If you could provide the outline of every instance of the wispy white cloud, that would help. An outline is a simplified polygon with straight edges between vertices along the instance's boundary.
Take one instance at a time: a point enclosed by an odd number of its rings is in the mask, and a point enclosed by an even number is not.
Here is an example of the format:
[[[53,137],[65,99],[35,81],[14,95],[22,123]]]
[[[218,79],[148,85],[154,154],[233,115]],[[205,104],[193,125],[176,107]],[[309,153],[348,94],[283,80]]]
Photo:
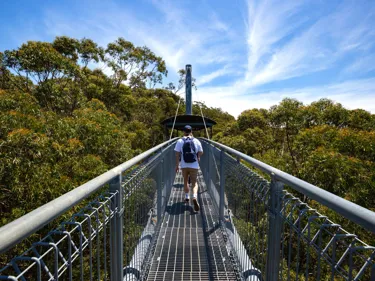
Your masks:
[[[193,64],[196,77],[203,75],[211,75],[206,71],[216,72],[216,69],[208,71],[204,68],[222,67],[229,64],[235,65],[239,58],[234,52],[232,40],[236,33],[230,29],[230,25],[221,20],[219,15],[212,10],[206,18],[192,18],[193,13],[185,8],[180,2],[161,0],[150,0],[149,3],[155,17],[141,18],[131,9],[127,10],[112,1],[106,8],[106,13],[102,13],[102,6],[94,7],[84,16],[73,21],[69,16],[52,9],[47,10],[44,22],[46,28],[51,35],[67,34],[76,37],[90,37],[97,41],[100,45],[104,45],[122,36],[138,45],[145,45],[149,47],[166,61],[169,72],[169,80],[177,80],[177,71],[187,64]]]
[[[307,104],[322,98],[328,98],[338,102],[342,103],[345,108],[352,109],[361,108],[369,111],[375,114],[375,78],[352,80],[340,83],[335,83],[313,87],[292,88],[270,91],[254,90],[238,95],[241,90],[233,87],[200,87],[197,94],[200,100],[216,107],[220,107],[234,116],[238,116],[243,111],[250,108],[268,108],[279,103],[285,97],[294,98]]]
[[[272,55],[274,45],[287,36],[301,24],[301,20],[298,20],[293,17],[298,11],[301,1],[282,1],[277,3],[274,1],[248,1],[247,33],[248,53],[248,69],[247,78],[252,77],[258,68],[264,66],[267,62],[266,60],[269,55]]]
[[[295,17],[304,8],[303,1],[283,1],[281,5],[279,1],[260,1],[258,5],[252,5],[253,1],[249,1],[249,18],[248,43],[249,47],[248,62],[248,68],[246,80],[249,87],[306,75],[310,73],[323,70],[332,67],[345,53],[364,46],[370,41],[373,45],[374,38],[370,36],[374,31],[370,18],[363,19],[359,16],[365,11],[355,3],[345,3],[332,12],[314,21],[308,20],[303,17]]]
[[[343,72],[347,74],[358,73],[365,73],[370,72],[375,70],[375,54],[369,54],[371,55],[366,55],[357,59],[351,64],[345,68]]]
[[[242,110],[254,107],[269,107],[287,96],[294,97],[308,103],[321,97],[330,97],[350,107],[356,103],[361,107],[372,110],[374,89],[370,84],[375,81],[360,79],[368,76],[374,71],[375,59],[375,6],[369,1],[360,5],[356,2],[340,1],[328,4],[324,1],[309,1],[247,0],[235,2],[243,7],[233,17],[229,17],[223,6],[217,9],[217,5],[227,5],[224,0],[211,7],[208,3],[192,7],[187,1],[155,0],[144,0],[140,2],[147,6],[148,14],[140,13],[140,7],[125,4],[112,0],[105,3],[96,2],[79,17],[74,18],[68,13],[62,13],[52,7],[46,8],[43,29],[47,30],[50,37],[63,34],[75,37],[90,37],[103,46],[121,36],[138,45],[145,45],[166,61],[169,72],[166,82],[177,80],[176,72],[187,64],[193,64],[193,76],[197,78],[198,87],[197,98],[204,100],[210,106],[219,106],[237,116]],[[313,76],[320,85],[314,86],[305,83],[309,76]],[[357,93],[361,93],[361,97],[353,98]]]
[[[234,56],[230,53],[234,50],[222,39],[233,35],[229,30],[228,26],[223,22],[215,12],[211,12],[208,18],[197,21],[191,21],[191,14],[179,6],[176,2],[160,0],[153,0],[149,2],[155,10],[159,12],[158,17],[151,18],[145,21],[139,18],[130,10],[126,11],[113,2],[106,8],[106,13],[102,13],[101,7],[94,8],[85,16],[73,20],[68,16],[50,8],[45,14],[44,24],[50,35],[69,35],[75,37],[90,37],[103,46],[121,36],[139,45],[146,45],[165,60],[172,80],[176,80],[178,70],[184,68],[185,64],[193,64],[196,74],[204,75],[199,69],[209,65],[234,63]]]
[[[207,74],[197,77],[197,85],[200,86],[204,85],[216,79],[217,78],[234,74],[240,74],[240,72],[232,68],[228,65],[225,65],[225,66]]]
[[[173,2],[165,0],[153,0],[151,1],[154,6],[155,7],[163,13],[165,17],[164,20],[166,23],[175,24],[180,24],[182,19],[187,17],[186,16],[186,11],[182,9],[179,9]]]

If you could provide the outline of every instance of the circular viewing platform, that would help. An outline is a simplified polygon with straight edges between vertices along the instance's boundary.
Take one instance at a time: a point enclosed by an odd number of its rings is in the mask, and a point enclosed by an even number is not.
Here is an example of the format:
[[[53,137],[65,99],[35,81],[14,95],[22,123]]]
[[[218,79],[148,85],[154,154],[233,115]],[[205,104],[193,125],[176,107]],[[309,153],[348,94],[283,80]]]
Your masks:
[[[207,117],[203,117],[199,115],[177,115],[176,117],[174,116],[166,119],[161,122],[162,125],[169,129],[173,128],[180,131],[186,126],[184,125],[190,125],[193,129],[195,131],[205,129],[205,124],[207,128],[212,128],[212,126],[217,124],[215,121]]]

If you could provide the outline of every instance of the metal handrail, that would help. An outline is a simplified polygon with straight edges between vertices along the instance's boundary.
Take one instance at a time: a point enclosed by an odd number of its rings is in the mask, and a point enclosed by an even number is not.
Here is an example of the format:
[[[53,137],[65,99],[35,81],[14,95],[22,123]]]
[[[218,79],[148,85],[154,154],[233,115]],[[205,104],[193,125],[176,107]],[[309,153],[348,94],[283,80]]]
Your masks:
[[[66,212],[67,210],[76,205],[97,191],[103,186],[136,164],[144,160],[162,148],[176,141],[177,137],[156,146],[120,165],[95,178],[67,193],[15,220],[0,228],[0,254],[1,254],[28,237],[56,218]]]
[[[234,149],[214,141],[204,138],[200,138],[204,141],[247,162],[256,168],[271,176],[274,180],[282,182],[297,191],[318,202],[335,211],[355,223],[374,233],[375,233],[375,212],[358,205],[325,190],[295,177],[260,161],[249,156]]]

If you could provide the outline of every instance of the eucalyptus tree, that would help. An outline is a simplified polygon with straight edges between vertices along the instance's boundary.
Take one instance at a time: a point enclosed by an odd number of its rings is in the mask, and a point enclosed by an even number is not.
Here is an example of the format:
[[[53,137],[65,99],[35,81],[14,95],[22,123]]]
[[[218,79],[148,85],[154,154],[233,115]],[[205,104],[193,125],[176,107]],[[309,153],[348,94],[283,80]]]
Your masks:
[[[114,81],[115,85],[119,87],[122,83],[126,83],[132,88],[145,88],[146,86],[153,87],[157,84],[162,83],[163,76],[167,76],[167,70],[165,62],[161,57],[157,56],[147,47],[137,47],[132,43],[123,38],[119,38],[114,42],[108,44],[105,51],[107,64],[113,72],[112,77]]]

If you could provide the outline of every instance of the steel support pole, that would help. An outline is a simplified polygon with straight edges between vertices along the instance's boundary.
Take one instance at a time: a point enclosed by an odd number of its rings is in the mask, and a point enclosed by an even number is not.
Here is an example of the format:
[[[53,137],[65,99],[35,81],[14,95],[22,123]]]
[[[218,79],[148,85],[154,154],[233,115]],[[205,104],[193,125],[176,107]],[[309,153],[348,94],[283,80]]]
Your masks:
[[[186,76],[185,81],[186,85],[185,89],[186,99],[186,115],[192,115],[192,66],[190,65],[186,65]]]
[[[266,281],[277,281],[279,276],[280,261],[280,257],[282,224],[282,219],[280,214],[282,207],[282,203],[283,183],[275,180],[273,174],[270,186],[269,209],[269,220],[268,243],[267,261],[266,274]]]
[[[123,211],[124,213],[123,204],[123,190],[121,185],[122,179],[122,175],[120,174],[110,181],[110,192],[114,193],[118,192],[111,202],[111,207],[114,212],[114,215],[111,222],[111,229],[110,238],[112,242],[111,245],[111,251],[110,255],[111,265],[111,281],[118,281],[123,279]]]
[[[162,214],[161,215],[162,209],[162,195],[163,189],[162,184],[163,166],[163,164],[164,160],[162,158],[158,165],[157,170],[157,175],[156,173],[157,181],[157,223],[159,223],[161,222]]]
[[[225,204],[224,200],[225,200],[224,196],[225,180],[225,174],[224,159],[224,155],[225,153],[222,149],[220,152],[220,196],[219,211],[219,215],[221,220],[223,221],[224,219],[224,208]]]

